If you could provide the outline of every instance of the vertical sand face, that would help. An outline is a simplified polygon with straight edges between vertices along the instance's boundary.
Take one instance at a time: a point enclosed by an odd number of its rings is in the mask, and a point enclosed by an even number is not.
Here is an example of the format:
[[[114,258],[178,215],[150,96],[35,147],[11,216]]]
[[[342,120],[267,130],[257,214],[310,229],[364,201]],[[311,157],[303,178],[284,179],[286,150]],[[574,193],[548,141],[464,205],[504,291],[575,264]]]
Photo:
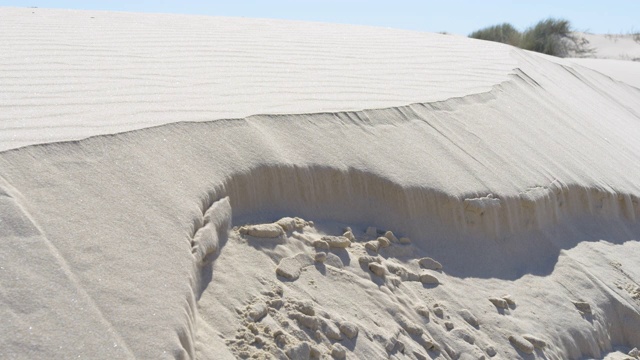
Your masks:
[[[0,315],[0,357],[15,358],[293,358],[572,358],[618,356],[640,345],[638,237],[640,158],[639,91],[593,72],[501,46],[450,37],[330,25],[191,17],[4,9],[10,16],[2,31],[7,34],[4,106],[6,149],[53,140],[67,140],[164,124],[157,127],[63,143],[30,146],[0,153]],[[30,47],[40,60],[23,60]],[[11,25],[30,24],[20,35]],[[52,124],[51,132],[42,131],[41,120]]]

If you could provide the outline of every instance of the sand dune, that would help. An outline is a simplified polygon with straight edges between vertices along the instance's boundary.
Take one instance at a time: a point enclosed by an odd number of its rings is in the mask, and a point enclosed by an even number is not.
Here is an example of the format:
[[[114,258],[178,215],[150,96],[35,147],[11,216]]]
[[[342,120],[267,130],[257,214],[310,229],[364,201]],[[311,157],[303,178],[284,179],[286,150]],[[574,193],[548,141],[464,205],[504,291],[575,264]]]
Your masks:
[[[637,88],[640,88],[640,61],[634,61],[610,59],[588,58],[574,58],[569,60],[574,63],[586,67],[602,73],[616,80],[624,82]]]
[[[583,37],[589,42],[587,46],[592,48],[593,52],[588,54],[588,58],[573,58],[569,60],[574,63],[595,70],[613,78],[631,85],[640,88],[640,39],[631,34],[627,35],[604,35],[584,33],[577,34]]]
[[[622,358],[640,344],[639,187],[640,169],[640,90],[581,66],[502,45],[449,36],[362,27],[259,20],[1,8],[2,70],[0,181],[0,317],[0,358],[249,358],[540,359]]]
[[[3,63],[0,91],[3,95],[0,140],[0,150],[46,142],[81,139],[92,135],[119,132],[180,121],[204,121],[244,117],[257,114],[325,112],[387,107],[427,101],[437,101],[490,90],[494,84],[504,80],[514,64],[508,56],[509,48],[503,47],[484,52],[486,45],[461,37],[343,25],[187,16],[0,8]]]

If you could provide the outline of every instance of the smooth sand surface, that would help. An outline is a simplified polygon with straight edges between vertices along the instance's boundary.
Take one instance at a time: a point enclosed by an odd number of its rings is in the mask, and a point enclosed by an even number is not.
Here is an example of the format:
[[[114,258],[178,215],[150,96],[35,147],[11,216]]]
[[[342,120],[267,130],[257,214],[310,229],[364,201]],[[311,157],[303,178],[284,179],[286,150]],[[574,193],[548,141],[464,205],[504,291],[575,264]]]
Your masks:
[[[0,359],[88,358],[199,359],[269,358],[428,359],[623,359],[640,345],[640,181],[640,89],[581,66],[502,45],[450,36],[363,27],[265,20],[32,9],[0,9],[1,63],[0,258]]]
[[[598,71],[612,78],[640,88],[640,36],[618,34],[610,35],[606,35],[583,33],[578,33],[578,35],[584,37],[588,42],[588,47],[592,48],[592,52],[588,54],[586,58],[573,58],[569,60],[576,64]]]
[[[96,134],[108,134],[175,122],[240,118],[257,114],[309,113],[380,108],[429,101],[439,101],[491,90],[492,85],[507,80],[506,75],[516,64],[508,57],[509,47],[490,47],[494,50],[486,51],[488,44],[475,42],[463,37],[333,24],[311,24],[299,22],[188,16],[8,8],[2,8],[0,25],[2,68],[0,125],[0,150],[32,144],[81,139]]]
[[[610,59],[575,58],[573,58],[568,60],[574,63],[600,72],[616,80],[624,82],[637,88],[640,88],[640,61],[633,61]]]
[[[640,61],[640,38],[638,35],[630,34],[604,34],[576,33],[588,41],[588,46],[595,51],[587,55],[591,58],[608,59],[613,59],[633,61]]]

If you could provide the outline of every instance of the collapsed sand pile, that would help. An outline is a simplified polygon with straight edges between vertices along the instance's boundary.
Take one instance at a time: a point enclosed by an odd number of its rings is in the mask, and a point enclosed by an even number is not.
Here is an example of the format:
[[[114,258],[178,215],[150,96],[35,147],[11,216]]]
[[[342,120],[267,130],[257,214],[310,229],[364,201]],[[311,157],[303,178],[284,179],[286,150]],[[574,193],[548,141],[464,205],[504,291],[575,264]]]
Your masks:
[[[0,105],[8,109],[1,134],[5,151],[0,154],[0,316],[0,358],[321,358],[474,359],[622,357],[640,346],[639,188],[640,168],[640,91],[595,72],[502,45],[454,37],[348,26],[173,16],[5,9],[10,23],[42,24],[25,32],[29,42],[5,25],[13,55],[6,58],[2,89],[13,89]],[[82,35],[64,29],[85,28],[94,19],[111,31],[138,28],[138,32],[111,32],[91,27]],[[67,53],[64,41],[42,46],[52,27],[73,46]],[[96,56],[101,59],[94,71],[73,68],[85,66]],[[20,54],[46,55],[40,63],[26,61]],[[196,80],[228,76],[189,90]],[[89,52],[77,48],[98,35]],[[168,80],[171,73],[187,83],[186,88]],[[54,79],[47,88],[43,65]],[[194,53],[209,40],[209,52]],[[226,69],[205,70],[223,61]],[[296,70],[290,79],[282,75],[287,68]],[[144,83],[128,82],[146,73]],[[177,46],[187,38],[187,53]],[[190,116],[199,105],[203,116]],[[161,37],[179,29],[181,36]],[[54,99],[61,85],[69,88]],[[45,132],[44,121],[56,131]]]

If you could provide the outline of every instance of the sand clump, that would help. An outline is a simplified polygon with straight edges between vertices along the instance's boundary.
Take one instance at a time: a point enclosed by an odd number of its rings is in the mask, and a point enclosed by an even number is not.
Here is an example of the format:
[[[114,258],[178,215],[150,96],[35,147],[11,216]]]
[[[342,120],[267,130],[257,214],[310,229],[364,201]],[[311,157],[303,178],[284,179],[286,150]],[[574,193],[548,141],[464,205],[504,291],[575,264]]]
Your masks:
[[[534,351],[534,345],[529,341],[523,337],[519,335],[510,335],[508,339],[511,344],[517,349],[522,352],[526,354],[532,354]]]
[[[279,225],[274,223],[275,224],[261,224],[253,225],[242,227],[239,230],[240,234],[252,236],[258,238],[277,238],[283,236],[285,232],[283,228]]]

